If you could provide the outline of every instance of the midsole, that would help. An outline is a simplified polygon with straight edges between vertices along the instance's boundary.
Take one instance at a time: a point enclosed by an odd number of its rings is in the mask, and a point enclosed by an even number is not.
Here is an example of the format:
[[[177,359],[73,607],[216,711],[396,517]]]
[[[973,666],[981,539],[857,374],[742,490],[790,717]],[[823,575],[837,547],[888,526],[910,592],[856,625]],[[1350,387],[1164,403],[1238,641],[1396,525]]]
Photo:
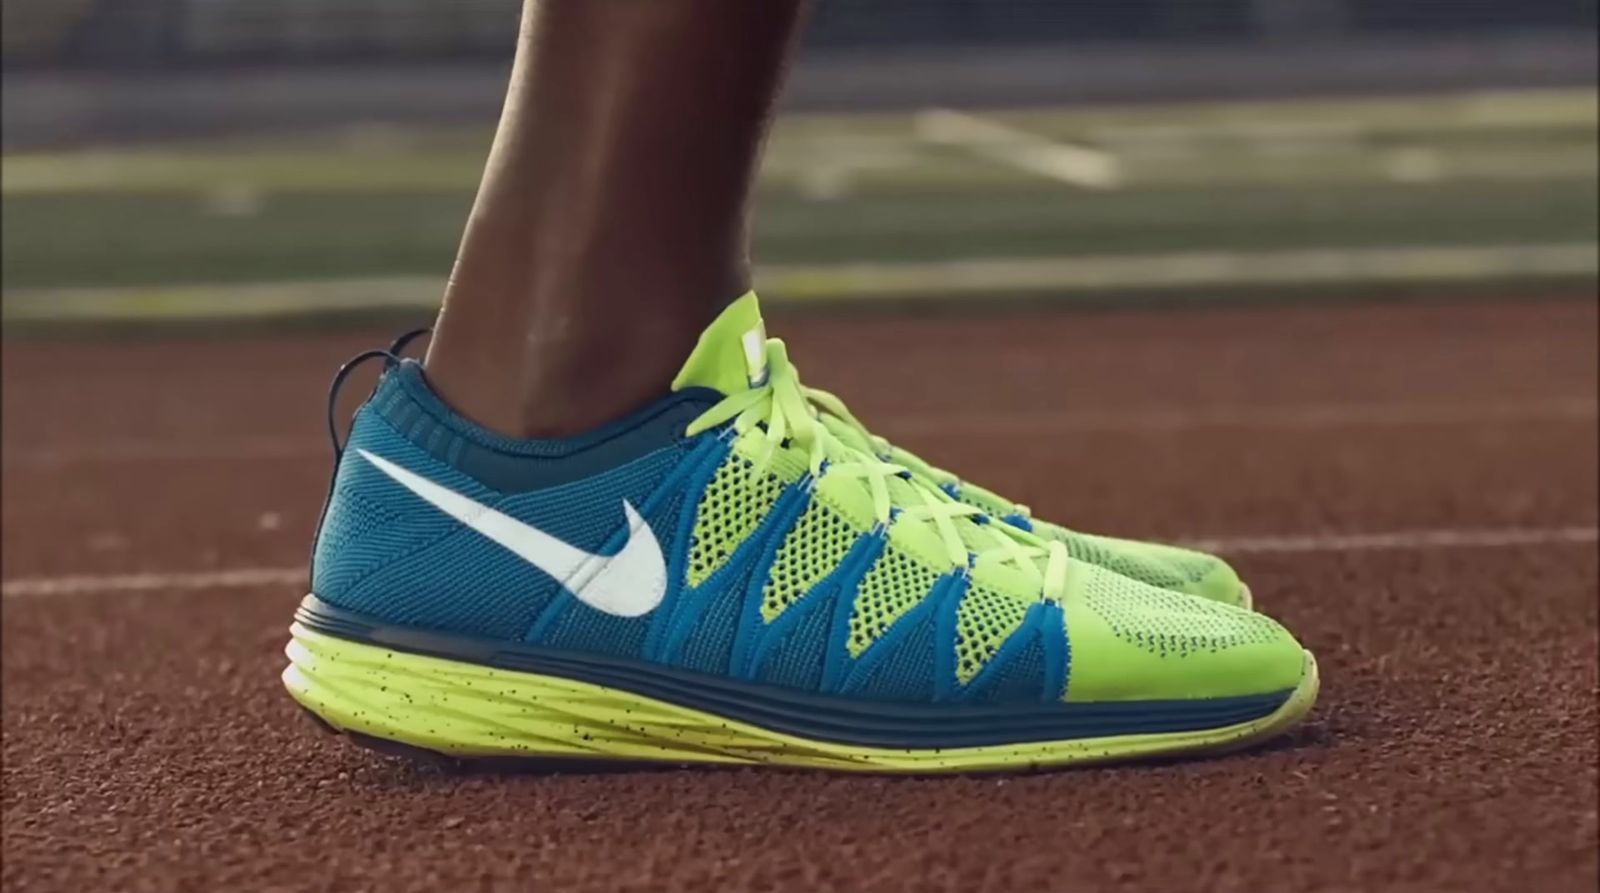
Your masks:
[[[934,749],[1196,731],[1246,723],[1272,714],[1289,699],[1293,689],[1249,696],[1186,700],[1000,705],[966,703],[912,704],[821,694],[738,680],[636,660],[562,651],[514,642],[448,634],[391,625],[331,605],[309,594],[296,613],[296,621],[307,629],[341,639],[404,652],[499,669],[563,678],[619,690],[807,739],[872,747]]]

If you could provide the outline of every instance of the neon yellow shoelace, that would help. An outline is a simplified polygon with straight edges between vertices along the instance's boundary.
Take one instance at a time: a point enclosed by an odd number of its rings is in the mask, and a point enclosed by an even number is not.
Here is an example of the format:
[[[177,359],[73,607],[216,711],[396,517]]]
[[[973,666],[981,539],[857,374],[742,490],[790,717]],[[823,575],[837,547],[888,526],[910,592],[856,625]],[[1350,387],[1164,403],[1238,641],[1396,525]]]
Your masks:
[[[917,479],[905,465],[894,463],[843,441],[819,419],[818,407],[839,418],[854,421],[834,395],[803,387],[780,339],[769,339],[766,346],[767,378],[764,384],[727,396],[692,422],[686,431],[690,436],[733,420],[733,430],[741,436],[756,428],[764,431],[761,452],[754,464],[753,475],[763,475],[777,450],[784,447],[804,450],[813,482],[828,477],[856,480],[868,489],[877,523],[886,530],[893,524],[914,523],[931,524],[954,567],[969,567],[969,550],[957,525],[964,519],[986,515],[981,509],[956,501],[946,493]],[[1037,578],[1044,599],[1057,600],[1064,593],[1069,558],[1062,543],[1041,541],[1005,524],[968,521],[989,537],[993,544],[970,556],[972,564],[993,556]],[[898,501],[890,491],[890,481],[901,479]]]
[[[811,387],[804,387],[806,398],[823,413],[823,422],[835,435],[844,434],[847,443],[872,453],[885,461],[899,460],[901,464],[913,464],[924,474],[944,484],[960,486],[962,482],[957,475],[932,466],[913,454],[890,443],[887,439],[873,433],[849,411],[842,399],[828,391]],[[1031,518],[1031,509],[1022,503],[1010,503],[1010,513],[1025,519]],[[998,502],[1010,502],[1000,497],[993,497]]]

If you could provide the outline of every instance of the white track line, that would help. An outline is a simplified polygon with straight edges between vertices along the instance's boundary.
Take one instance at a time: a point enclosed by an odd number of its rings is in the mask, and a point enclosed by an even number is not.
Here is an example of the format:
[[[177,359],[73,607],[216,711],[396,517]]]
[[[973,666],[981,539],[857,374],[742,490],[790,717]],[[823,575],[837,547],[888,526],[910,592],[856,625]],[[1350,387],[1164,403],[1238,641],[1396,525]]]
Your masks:
[[[1600,409],[1593,397],[1475,404],[1318,404],[1271,407],[1220,407],[1196,410],[1157,409],[1116,412],[1019,413],[1013,412],[987,413],[975,412],[941,414],[886,416],[882,428],[901,436],[912,435],[977,437],[1093,433],[1182,432],[1209,428],[1304,429],[1351,427],[1414,427],[1518,421],[1595,419]]]
[[[980,157],[1029,173],[1074,186],[1096,189],[1111,189],[1121,185],[1123,179],[1120,162],[1109,152],[1050,139],[971,114],[945,109],[928,109],[915,116],[914,127],[918,137],[932,143],[960,147]]]
[[[83,463],[129,463],[153,461],[224,459],[240,460],[294,459],[332,455],[327,439],[271,437],[203,439],[199,436],[180,440],[146,439],[111,440],[81,445],[55,448],[25,447],[7,447],[0,451],[4,467],[33,468],[50,468]]]
[[[873,416],[874,424],[898,437],[912,436],[980,438],[1088,433],[1178,433],[1200,429],[1235,428],[1262,430],[1356,427],[1414,427],[1551,420],[1574,421],[1596,419],[1600,406],[1592,396],[1475,404],[1320,404],[1282,406],[1224,407],[1196,410],[1165,408],[1119,412],[945,412]],[[6,468],[47,469],[79,464],[198,460],[248,460],[326,458],[331,450],[324,438],[267,437],[216,439],[193,438],[178,440],[110,440],[55,448],[7,446],[0,452],[0,460]]]
[[[254,588],[273,586],[304,585],[309,577],[305,567],[288,568],[252,568],[191,572],[157,572],[136,574],[63,576],[13,579],[0,584],[0,594],[5,598],[17,598],[109,593],[131,593],[151,591],[192,591],[196,590]]]
[[[1301,553],[1352,551],[1421,550],[1465,548],[1494,548],[1554,544],[1595,543],[1600,532],[1596,527],[1575,526],[1537,529],[1449,529],[1375,533],[1329,534],[1245,537],[1183,540],[1185,545],[1204,551],[1228,554]]]
[[[1560,544],[1595,543],[1600,530],[1593,526],[1570,526],[1549,528],[1439,529],[1370,533],[1285,535],[1241,537],[1186,538],[1179,541],[1195,548],[1227,554],[1290,553],[1306,554],[1351,551],[1389,551],[1519,547]],[[0,595],[7,599],[123,593],[196,591],[216,589],[252,589],[272,587],[304,587],[309,574],[305,567],[282,567],[183,572],[19,578],[0,583]]]

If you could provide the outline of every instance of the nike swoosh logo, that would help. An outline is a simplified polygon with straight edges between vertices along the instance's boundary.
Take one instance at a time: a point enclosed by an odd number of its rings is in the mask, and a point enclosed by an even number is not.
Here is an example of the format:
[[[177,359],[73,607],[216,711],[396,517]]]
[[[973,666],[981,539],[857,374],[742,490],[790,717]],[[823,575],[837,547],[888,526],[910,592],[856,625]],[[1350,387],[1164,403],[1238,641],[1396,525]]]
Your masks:
[[[637,617],[648,613],[661,603],[667,588],[665,561],[654,531],[627,500],[622,501],[630,538],[619,552],[611,557],[587,552],[360,448],[356,451],[375,467],[429,503],[554,578],[583,603],[599,611],[619,617]]]

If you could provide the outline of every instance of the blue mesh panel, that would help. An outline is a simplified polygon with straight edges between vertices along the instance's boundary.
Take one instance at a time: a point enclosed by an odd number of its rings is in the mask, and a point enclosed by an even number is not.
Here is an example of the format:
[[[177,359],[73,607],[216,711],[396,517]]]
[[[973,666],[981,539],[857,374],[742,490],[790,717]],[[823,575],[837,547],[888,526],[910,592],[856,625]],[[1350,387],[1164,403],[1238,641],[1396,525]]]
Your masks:
[[[829,643],[835,605],[835,600],[839,597],[836,586],[830,586],[831,592],[825,596],[819,593],[810,594],[798,605],[791,607],[789,611],[806,611],[805,616],[785,632],[781,641],[767,654],[762,667],[757,668],[757,681],[811,690],[817,689],[821,681],[827,647]]]
[[[314,588],[327,591],[341,590],[370,572],[392,556],[393,550],[383,546],[383,533],[399,517],[390,506],[365,496],[358,487],[352,485],[348,474],[341,474],[331,494],[328,509],[317,539],[313,560]]]
[[[717,673],[731,672],[733,651],[750,584],[750,578],[760,564],[760,558],[781,541],[782,531],[777,531],[775,540],[776,515],[770,513],[745,540],[725,564],[698,589],[687,591],[686,597],[693,600],[692,610],[698,617],[672,662],[683,667]]]
[[[637,510],[645,511],[645,502],[673,464],[682,457],[676,450],[663,450],[607,472],[578,482],[544,490],[507,497],[494,507],[575,546],[592,551],[599,551],[626,523],[623,500],[631,502]],[[671,546],[675,517],[656,511],[645,514],[665,550]]]
[[[648,632],[651,620],[651,615],[634,618],[623,618],[588,609],[574,600],[568,599],[570,606],[537,643],[555,648],[626,657],[642,656],[644,639]]]
[[[404,488],[354,451],[367,450],[584,549],[597,552],[624,525],[623,499],[641,508],[682,454],[679,448],[664,448],[606,472],[571,483],[506,498],[436,459],[396,431],[369,407],[358,415],[316,552],[314,591],[329,603],[397,624],[518,639],[557,593],[557,583],[508,551],[467,528]],[[675,523],[650,520],[669,555],[674,548]],[[657,508],[664,518],[677,506],[675,499]],[[523,458],[524,462],[558,462],[567,460]]]
[[[590,609],[574,598],[561,599],[559,613],[542,632],[530,641],[556,648],[627,657],[643,657],[645,637],[656,618],[655,612],[636,618],[620,618]],[[667,554],[674,554],[673,531],[682,502],[680,493],[674,493],[662,500],[660,504],[643,509],[643,516],[653,529]],[[616,534],[623,520],[619,517],[611,529],[602,534],[602,538]],[[530,623],[517,634],[521,637]]]
[[[328,602],[396,624],[515,640],[555,593],[556,585],[549,577],[518,559],[506,560],[506,553],[498,546],[466,530],[460,530],[439,545],[386,563],[350,591],[341,591]],[[447,552],[449,560],[441,562],[431,556]]]
[[[699,620],[683,646],[682,655],[675,663],[686,668],[715,673],[727,672],[745,593],[745,574],[740,574],[715,592],[700,590],[691,591],[690,597],[707,601]]]
[[[460,525],[443,513],[426,504],[353,451],[360,447],[426,472],[434,480],[478,500],[491,499],[491,493],[474,482],[427,458],[374,414],[364,409],[358,416],[351,435],[351,449],[343,459],[315,553],[313,589],[328,602],[398,622],[405,621],[373,609],[381,606],[372,593],[356,593],[378,569],[391,569],[460,529]],[[406,590],[420,590],[432,580],[429,575],[404,583]]]
[[[872,668],[865,682],[853,692],[856,696],[881,700],[915,702],[926,702],[933,699],[935,689],[932,672],[935,662],[935,649],[938,636],[935,628],[936,618],[931,610],[923,615],[905,637],[892,644],[893,651]],[[943,646],[952,647],[947,640]]]
[[[1037,635],[1027,633],[1030,637],[1028,645],[998,666],[992,661],[971,683],[968,696],[971,701],[1020,704],[1039,700],[1043,684],[1044,652]]]

